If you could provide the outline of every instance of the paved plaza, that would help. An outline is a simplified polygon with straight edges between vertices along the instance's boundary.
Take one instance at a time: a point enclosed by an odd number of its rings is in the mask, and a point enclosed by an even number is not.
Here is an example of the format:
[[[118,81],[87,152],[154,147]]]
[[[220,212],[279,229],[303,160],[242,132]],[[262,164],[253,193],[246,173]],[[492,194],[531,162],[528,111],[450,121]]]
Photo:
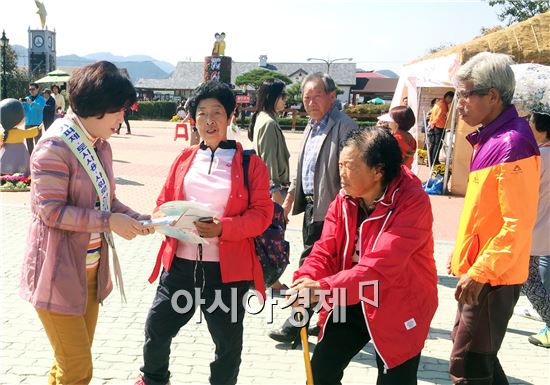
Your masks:
[[[1,193],[0,325],[0,384],[46,384],[46,376],[53,357],[49,343],[33,307],[19,298],[17,292],[28,223],[30,218],[29,193]],[[94,377],[91,384],[133,384],[142,362],[143,329],[147,311],[152,302],[156,286],[147,283],[161,240],[161,234],[129,240],[115,239],[121,260],[128,303],[122,304],[118,292],[114,291],[101,308],[93,349],[94,357]],[[173,141],[173,122],[133,122],[132,135],[116,135],[110,140],[113,150],[118,199],[144,214],[150,212],[172,161],[185,145],[184,140]],[[436,259],[439,276],[439,306],[423,351],[418,374],[420,384],[449,384],[448,363],[451,348],[450,333],[456,310],[454,295],[456,279],[445,275],[444,264],[452,248],[463,198],[431,197],[435,219]],[[289,346],[272,341],[267,335],[269,330],[281,324],[288,312],[274,305],[274,324],[267,323],[268,311],[245,316],[245,333],[239,384],[305,384],[305,374],[301,349],[290,350]],[[513,315],[499,355],[500,361],[512,384],[550,384],[550,350],[533,346],[527,342],[527,337],[542,327],[543,323]],[[208,383],[209,365],[214,355],[214,346],[204,323],[198,323],[198,313],[173,341],[171,358],[172,384]],[[350,364],[342,381],[346,384],[375,384],[377,374],[373,346],[369,342]],[[301,216],[292,218],[287,234],[291,247],[291,263],[281,280],[289,284],[301,250]],[[302,134],[286,132],[294,171]],[[316,338],[310,337],[310,350],[314,349]],[[526,304],[528,300],[522,295],[518,304]]]

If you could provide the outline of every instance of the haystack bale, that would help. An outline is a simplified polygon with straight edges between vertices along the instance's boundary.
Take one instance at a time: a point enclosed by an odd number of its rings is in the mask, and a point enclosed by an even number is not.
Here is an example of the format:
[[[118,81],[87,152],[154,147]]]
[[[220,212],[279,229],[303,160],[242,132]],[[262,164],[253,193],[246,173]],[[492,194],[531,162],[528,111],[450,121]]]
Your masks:
[[[464,63],[479,52],[492,52],[508,54],[512,56],[515,62],[520,63],[537,63],[546,65],[550,65],[550,11],[549,11],[524,21],[505,28],[474,39],[472,41],[454,46],[423,57],[413,61],[417,62],[437,57],[445,56],[455,53],[459,53],[461,63]]]

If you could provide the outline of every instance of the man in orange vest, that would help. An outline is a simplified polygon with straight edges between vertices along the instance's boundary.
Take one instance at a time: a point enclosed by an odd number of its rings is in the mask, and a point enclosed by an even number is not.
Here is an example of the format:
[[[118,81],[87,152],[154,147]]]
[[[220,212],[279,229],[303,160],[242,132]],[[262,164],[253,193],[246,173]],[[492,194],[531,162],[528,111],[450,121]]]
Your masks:
[[[448,111],[448,107],[454,97],[454,91],[448,91],[440,101],[435,104],[431,112],[428,131],[428,138],[430,147],[429,150],[429,155],[430,167],[434,164],[439,164],[439,150],[440,152]]]

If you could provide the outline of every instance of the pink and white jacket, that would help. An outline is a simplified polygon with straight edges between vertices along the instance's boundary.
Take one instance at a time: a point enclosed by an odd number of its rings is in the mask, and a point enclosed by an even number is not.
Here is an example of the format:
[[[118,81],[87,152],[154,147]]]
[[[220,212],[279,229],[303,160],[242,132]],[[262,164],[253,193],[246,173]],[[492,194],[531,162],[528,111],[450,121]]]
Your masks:
[[[31,157],[31,222],[29,227],[20,283],[20,296],[37,308],[64,314],[81,315],[85,313],[87,298],[86,267],[86,253],[91,233],[109,231],[109,214],[95,209],[97,194],[89,176],[68,147],[60,137],[53,136],[41,139],[35,147]],[[123,213],[135,218],[141,215],[120,202],[115,195],[115,180],[112,168],[112,153],[110,145],[106,140],[99,139],[96,143],[96,151],[110,182],[111,212]],[[108,258],[108,245],[102,236],[101,255],[98,269],[98,282],[97,298],[100,303],[108,296],[112,289]]]

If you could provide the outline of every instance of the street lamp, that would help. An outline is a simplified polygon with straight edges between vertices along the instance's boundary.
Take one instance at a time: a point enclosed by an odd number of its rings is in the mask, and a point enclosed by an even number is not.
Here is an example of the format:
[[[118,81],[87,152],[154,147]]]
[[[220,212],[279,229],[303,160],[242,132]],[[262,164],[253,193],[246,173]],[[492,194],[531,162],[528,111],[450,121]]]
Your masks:
[[[1,48],[2,64],[2,84],[1,97],[0,99],[3,99],[7,98],[7,94],[6,71],[6,51],[8,46],[9,40],[6,36],[5,34],[5,30],[3,30],[2,36],[0,39]]]
[[[331,64],[337,61],[352,61],[352,58],[340,58],[332,59],[312,58],[308,58],[307,61],[317,60],[320,61],[325,62],[327,66],[327,74],[330,75],[330,68]]]

